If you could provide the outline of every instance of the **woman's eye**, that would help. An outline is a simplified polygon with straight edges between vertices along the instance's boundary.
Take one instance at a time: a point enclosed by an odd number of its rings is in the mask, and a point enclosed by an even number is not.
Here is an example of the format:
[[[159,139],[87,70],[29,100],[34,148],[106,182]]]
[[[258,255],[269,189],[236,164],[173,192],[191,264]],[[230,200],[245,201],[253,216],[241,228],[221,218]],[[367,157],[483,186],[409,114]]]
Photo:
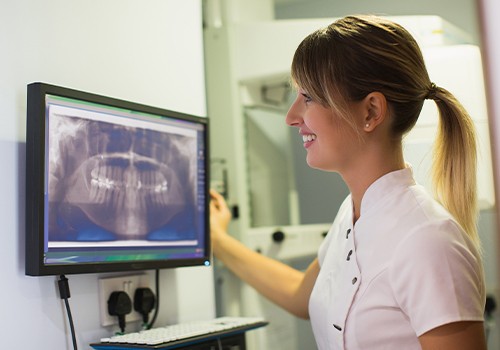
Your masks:
[[[300,94],[303,96],[306,103],[308,103],[312,101],[312,98],[308,95],[304,93]]]

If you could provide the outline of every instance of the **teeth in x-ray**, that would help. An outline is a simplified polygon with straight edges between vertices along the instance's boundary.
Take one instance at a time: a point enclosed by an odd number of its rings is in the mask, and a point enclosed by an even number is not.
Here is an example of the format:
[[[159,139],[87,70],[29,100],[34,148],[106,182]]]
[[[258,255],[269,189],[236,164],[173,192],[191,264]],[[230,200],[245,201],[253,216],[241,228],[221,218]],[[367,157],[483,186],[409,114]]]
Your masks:
[[[176,174],[167,166],[152,159],[132,153],[114,153],[106,155],[97,155],[86,160],[72,176],[72,187],[67,196],[67,201],[81,208],[91,220],[103,227],[122,236],[130,238],[141,238],[148,232],[163,225],[182,209],[185,204],[185,200],[182,194],[179,181]]]
[[[154,201],[164,202],[164,196],[167,195],[168,187],[168,183],[164,176],[158,171],[141,171],[133,167],[129,167],[124,170],[120,168],[105,166],[93,168],[90,173],[91,177],[90,184],[90,193],[89,197],[93,203],[102,203],[111,199],[113,192],[128,191],[136,191],[140,192],[144,195],[150,195]]]

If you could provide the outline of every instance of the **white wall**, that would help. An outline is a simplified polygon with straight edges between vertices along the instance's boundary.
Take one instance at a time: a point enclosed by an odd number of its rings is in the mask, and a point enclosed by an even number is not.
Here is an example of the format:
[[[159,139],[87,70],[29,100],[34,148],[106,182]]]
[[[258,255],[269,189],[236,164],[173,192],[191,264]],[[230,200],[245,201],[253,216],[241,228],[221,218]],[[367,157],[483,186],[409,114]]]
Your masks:
[[[492,138],[493,160],[495,165],[497,190],[500,187],[500,173],[499,169],[500,163],[500,102],[498,98],[500,91],[500,42],[498,39],[500,35],[500,24],[496,16],[500,11],[500,2],[493,0],[480,0],[480,13],[482,20],[482,33],[484,50],[485,72],[485,78],[488,90],[489,104],[490,123]],[[497,198],[500,198],[499,189],[497,191]]]
[[[488,101],[490,120],[490,129],[492,144],[492,154],[494,169],[497,203],[500,196],[500,101],[498,97],[500,94],[500,42],[498,39],[500,36],[500,23],[496,15],[500,12],[500,3],[496,0],[479,0],[481,21],[481,35],[482,35],[485,66],[485,78],[487,86]],[[497,205],[497,211],[500,211],[500,206]],[[498,263],[500,264],[500,254],[498,254],[499,259]],[[500,245],[497,250],[500,251]]]
[[[2,0],[0,15],[0,196],[0,224],[2,228],[0,250],[1,287],[0,335],[3,349],[27,349],[56,350],[72,349],[64,306],[58,295],[55,277],[25,277],[24,272],[24,212],[25,178],[34,174],[25,174],[25,138],[26,84],[35,81],[41,81],[202,116],[206,116],[201,0],[149,0],[146,4],[139,0],[44,0]],[[161,305],[157,325],[194,318],[212,317],[214,313],[213,277],[211,268],[200,267],[161,271]],[[80,349],[89,349],[88,344],[110,334],[115,328],[100,328],[97,281],[102,275],[69,275],[71,294],[70,300]],[[200,284],[204,286],[202,297],[199,292]]]
[[[497,203],[500,197],[500,101],[498,97],[500,94],[500,42],[498,39],[500,35],[500,23],[496,15],[500,12],[500,3],[496,0],[478,0],[480,17],[483,52],[485,78],[487,86],[490,131],[492,146],[492,154],[493,166]],[[496,251],[496,260],[497,272],[500,265],[500,239],[498,239],[498,227],[497,225],[495,247],[489,248]],[[497,310],[495,321],[498,326],[500,323],[500,315]],[[498,218],[500,211],[500,206],[497,204],[496,208]],[[500,341],[497,341],[497,348]]]

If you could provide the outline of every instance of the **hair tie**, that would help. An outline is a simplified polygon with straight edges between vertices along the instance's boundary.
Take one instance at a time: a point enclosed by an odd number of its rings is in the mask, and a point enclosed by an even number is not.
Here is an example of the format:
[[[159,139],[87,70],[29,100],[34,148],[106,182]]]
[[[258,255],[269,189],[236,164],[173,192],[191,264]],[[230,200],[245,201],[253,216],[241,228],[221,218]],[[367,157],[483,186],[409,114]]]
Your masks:
[[[435,83],[431,83],[430,87],[426,96],[425,99],[429,99],[436,100],[437,87]]]

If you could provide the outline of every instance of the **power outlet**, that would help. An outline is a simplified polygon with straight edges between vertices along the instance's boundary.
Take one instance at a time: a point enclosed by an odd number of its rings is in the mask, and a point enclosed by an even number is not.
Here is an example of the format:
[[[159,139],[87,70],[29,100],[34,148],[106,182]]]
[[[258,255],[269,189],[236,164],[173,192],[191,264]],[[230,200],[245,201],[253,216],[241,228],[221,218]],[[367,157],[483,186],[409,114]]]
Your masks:
[[[119,291],[124,291],[128,294],[133,304],[135,290],[138,288],[143,288],[147,287],[154,291],[151,275],[143,273],[145,274],[139,274],[99,279],[99,296],[100,314],[101,326],[108,326],[118,324],[118,317],[109,315],[108,310],[108,300],[112,292]],[[126,322],[141,321],[143,317],[137,312],[136,312],[132,305],[132,312],[126,316]]]

